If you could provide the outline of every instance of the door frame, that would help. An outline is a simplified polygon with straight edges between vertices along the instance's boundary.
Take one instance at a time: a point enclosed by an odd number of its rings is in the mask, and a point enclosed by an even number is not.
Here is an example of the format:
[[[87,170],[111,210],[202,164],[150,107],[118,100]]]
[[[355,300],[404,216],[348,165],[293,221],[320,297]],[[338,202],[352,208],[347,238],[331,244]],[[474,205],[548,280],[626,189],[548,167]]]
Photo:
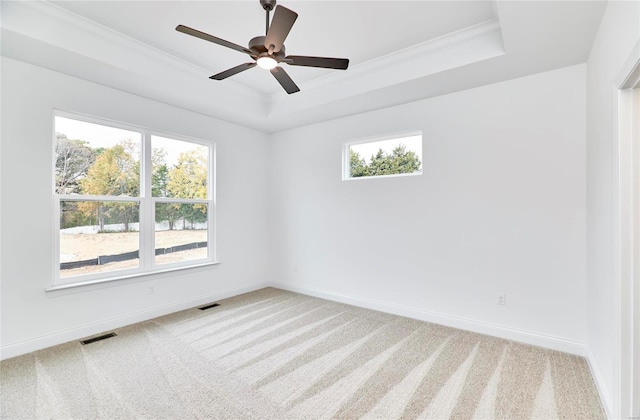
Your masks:
[[[620,71],[615,83],[617,94],[617,191],[615,203],[617,207],[616,222],[616,264],[615,307],[617,318],[617,332],[618,360],[616,364],[617,386],[614,411],[619,418],[640,418],[640,40],[635,46],[629,58]]]

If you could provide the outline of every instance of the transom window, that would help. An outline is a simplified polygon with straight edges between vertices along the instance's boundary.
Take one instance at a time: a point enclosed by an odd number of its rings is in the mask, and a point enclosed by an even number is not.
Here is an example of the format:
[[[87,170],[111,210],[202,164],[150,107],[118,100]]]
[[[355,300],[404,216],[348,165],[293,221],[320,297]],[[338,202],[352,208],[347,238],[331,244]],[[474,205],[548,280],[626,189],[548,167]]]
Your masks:
[[[214,220],[213,183],[214,145],[207,142],[151,132],[142,128],[57,112],[54,117],[54,176],[55,218],[58,224],[55,245],[56,254],[53,287],[97,282],[214,262],[213,224]]]
[[[422,174],[422,132],[410,132],[348,142],[344,144],[343,169],[343,180],[351,179],[393,176],[416,175]]]

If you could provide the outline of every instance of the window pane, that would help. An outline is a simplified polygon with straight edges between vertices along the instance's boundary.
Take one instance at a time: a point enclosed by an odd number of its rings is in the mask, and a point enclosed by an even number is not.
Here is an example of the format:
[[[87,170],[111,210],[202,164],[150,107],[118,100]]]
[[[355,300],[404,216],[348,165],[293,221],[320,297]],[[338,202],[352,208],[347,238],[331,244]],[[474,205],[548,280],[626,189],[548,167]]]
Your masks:
[[[55,132],[56,136],[55,151],[56,162],[55,166],[56,194],[108,195],[113,196],[139,196],[140,172],[141,133],[55,116]]]
[[[139,204],[135,202],[62,201],[61,200],[60,234],[60,277],[64,278],[82,275],[107,272],[124,269],[139,267]]]
[[[208,199],[208,185],[209,147],[203,145],[156,136],[152,136],[152,197],[168,197],[192,199]]]
[[[208,233],[207,216],[208,208],[207,204],[156,203],[155,252],[155,260],[156,264],[174,263],[207,258],[207,249]]]
[[[422,173],[422,135],[414,135],[400,138],[369,142],[350,145],[348,148],[349,152],[349,169],[348,173],[350,178],[389,175]]]

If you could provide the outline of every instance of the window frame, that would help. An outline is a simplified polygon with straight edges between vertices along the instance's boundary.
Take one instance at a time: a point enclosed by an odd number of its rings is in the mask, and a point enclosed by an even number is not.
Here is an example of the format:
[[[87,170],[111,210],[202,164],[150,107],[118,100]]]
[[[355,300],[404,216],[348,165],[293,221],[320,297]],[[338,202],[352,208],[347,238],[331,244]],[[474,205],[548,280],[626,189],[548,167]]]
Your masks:
[[[391,133],[377,136],[367,137],[345,141],[342,148],[342,181],[347,181],[367,179],[375,179],[412,176],[419,176],[423,174],[424,168],[418,172],[398,174],[352,177],[350,171],[350,147],[356,145],[382,141],[399,139],[409,137],[420,136],[421,153],[424,149],[423,130],[411,130]],[[421,155],[421,164],[424,163],[423,155]]]
[[[97,117],[54,109],[52,119],[52,147],[51,186],[53,205],[53,268],[50,283],[46,289],[48,291],[141,277],[161,273],[218,264],[216,249],[216,143],[204,140]],[[56,187],[55,167],[56,163],[55,143],[57,143],[55,117],[60,117],[93,124],[140,133],[141,137],[140,160],[140,194],[135,197],[86,195],[74,194],[57,194]],[[137,202],[139,206],[139,267],[61,278],[60,273],[60,228],[61,205],[63,201]],[[207,199],[189,199],[166,197],[153,197],[151,192],[152,160],[152,136],[156,136],[208,147],[207,190]],[[207,204],[207,258],[160,264],[155,263],[155,211],[156,203]]]

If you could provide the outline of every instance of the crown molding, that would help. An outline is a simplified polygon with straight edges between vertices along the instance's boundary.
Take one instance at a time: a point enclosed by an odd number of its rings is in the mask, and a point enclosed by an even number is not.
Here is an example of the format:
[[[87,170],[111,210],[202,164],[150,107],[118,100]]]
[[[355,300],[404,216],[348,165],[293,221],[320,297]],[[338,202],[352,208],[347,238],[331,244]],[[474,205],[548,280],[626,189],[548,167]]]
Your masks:
[[[271,96],[268,108],[270,116],[278,116],[321,105],[422,78],[451,69],[464,66],[506,54],[504,47],[500,25],[497,19],[492,19],[428,41],[412,46],[350,68],[347,72],[337,72],[309,82],[300,84],[301,91],[291,98],[279,92]]]
[[[330,84],[347,80],[354,80],[376,72],[385,70],[400,63],[404,66],[410,66],[418,63],[427,56],[440,53],[449,49],[490,36],[501,35],[501,28],[497,19],[491,19],[445,35],[416,44],[354,66],[349,67],[348,72],[337,72],[323,76],[301,84],[306,90],[321,89]],[[271,101],[275,101],[285,96],[278,92],[270,95]]]
[[[2,3],[2,27],[17,33],[78,54],[119,67],[145,77],[144,69],[170,69],[182,78],[194,78],[207,84],[211,71],[177,57],[167,52],[151,46],[61,7],[48,1],[11,1]],[[217,85],[215,90],[220,90],[219,94],[233,93],[265,106],[265,98],[254,90],[231,80],[223,86]]]
[[[233,80],[218,84],[209,82],[210,71],[167,52],[130,37],[48,1],[2,1],[2,32],[7,35],[3,41],[2,55],[102,84],[262,131],[269,118],[292,116],[302,110],[317,109],[342,100],[426,77],[441,72],[505,54],[501,28],[496,18],[394,52],[352,67],[347,72],[337,72],[299,84],[303,91],[292,96],[279,91],[273,94],[262,93]]]
[[[121,50],[138,57],[143,57],[163,64],[190,75],[198,77],[209,76],[211,71],[173,55],[167,52],[128,36],[50,2],[45,0],[38,1],[17,1],[3,2],[8,5],[8,11],[3,10],[3,17],[2,26],[17,32],[23,32],[13,25],[18,22],[13,20],[15,8],[22,8],[24,12],[29,11],[33,15],[37,14],[48,23],[58,24],[75,32],[81,37],[88,36],[102,44],[108,44],[111,49]],[[254,90],[234,81],[230,80],[229,86],[247,95],[256,96]],[[55,34],[47,33],[47,41],[61,47],[66,46],[57,41],[63,41],[62,37],[56,37]],[[32,26],[21,18],[19,22],[22,28]],[[98,47],[91,50],[102,51]],[[33,33],[33,29],[29,28],[29,32]],[[57,31],[61,31],[58,26]]]
[[[104,85],[234,123],[260,130],[268,111],[264,96],[236,82],[220,84],[213,83],[208,79],[209,71],[67,10],[47,1],[2,1],[2,55]]]

